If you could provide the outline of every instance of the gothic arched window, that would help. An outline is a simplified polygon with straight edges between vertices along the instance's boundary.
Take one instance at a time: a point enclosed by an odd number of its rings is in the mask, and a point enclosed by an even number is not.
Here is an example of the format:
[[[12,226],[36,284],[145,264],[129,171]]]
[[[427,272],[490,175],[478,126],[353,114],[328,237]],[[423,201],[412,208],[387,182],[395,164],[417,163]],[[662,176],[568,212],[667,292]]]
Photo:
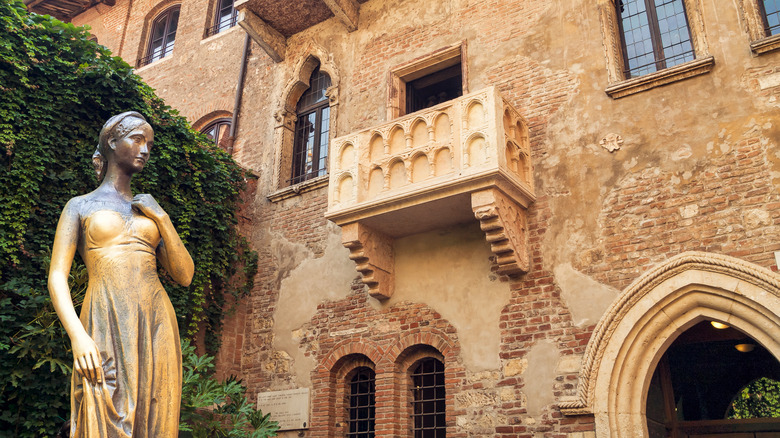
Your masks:
[[[329,100],[325,93],[331,85],[331,80],[327,73],[320,71],[319,67],[313,71],[309,82],[310,86],[303,94],[296,105],[296,114],[297,118],[294,137],[291,176],[289,183],[295,184],[327,173],[327,164],[330,116]]]

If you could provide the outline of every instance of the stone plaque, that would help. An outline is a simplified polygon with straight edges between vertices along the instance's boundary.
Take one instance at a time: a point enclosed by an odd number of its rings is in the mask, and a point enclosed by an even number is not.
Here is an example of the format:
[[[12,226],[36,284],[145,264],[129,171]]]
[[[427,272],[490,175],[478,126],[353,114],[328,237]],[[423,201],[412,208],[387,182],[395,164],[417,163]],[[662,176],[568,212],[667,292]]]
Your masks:
[[[258,393],[257,400],[257,407],[265,414],[271,413],[271,420],[279,422],[280,430],[292,430],[307,429],[309,426],[309,397],[310,392],[309,388],[303,388],[299,389]]]

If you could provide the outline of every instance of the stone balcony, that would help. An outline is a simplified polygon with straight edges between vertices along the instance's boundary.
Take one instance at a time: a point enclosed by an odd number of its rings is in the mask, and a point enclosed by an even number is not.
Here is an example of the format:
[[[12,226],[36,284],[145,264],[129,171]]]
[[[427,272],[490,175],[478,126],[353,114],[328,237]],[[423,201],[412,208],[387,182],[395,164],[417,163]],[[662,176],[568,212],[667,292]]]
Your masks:
[[[526,228],[526,209],[535,200],[527,124],[519,112],[500,96],[495,87],[490,87],[383,124],[331,140],[329,195],[327,218],[341,226],[343,243],[350,251],[372,296],[381,299],[391,297],[393,289],[393,239],[470,221],[478,220],[495,255],[499,273],[509,275],[525,274],[529,268]]]

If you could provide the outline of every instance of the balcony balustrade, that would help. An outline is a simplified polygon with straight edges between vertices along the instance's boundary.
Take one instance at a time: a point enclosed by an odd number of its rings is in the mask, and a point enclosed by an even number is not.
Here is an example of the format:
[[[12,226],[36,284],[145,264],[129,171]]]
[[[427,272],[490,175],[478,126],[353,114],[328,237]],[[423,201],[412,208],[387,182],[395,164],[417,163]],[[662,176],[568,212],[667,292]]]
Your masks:
[[[392,294],[393,260],[392,241],[396,238],[478,219],[497,258],[498,273],[510,275],[521,274],[529,270],[525,210],[534,201],[533,174],[526,122],[516,109],[500,96],[495,87],[490,87],[386,123],[331,140],[328,219],[341,226],[344,245],[349,248],[372,295],[378,298],[387,298]]]

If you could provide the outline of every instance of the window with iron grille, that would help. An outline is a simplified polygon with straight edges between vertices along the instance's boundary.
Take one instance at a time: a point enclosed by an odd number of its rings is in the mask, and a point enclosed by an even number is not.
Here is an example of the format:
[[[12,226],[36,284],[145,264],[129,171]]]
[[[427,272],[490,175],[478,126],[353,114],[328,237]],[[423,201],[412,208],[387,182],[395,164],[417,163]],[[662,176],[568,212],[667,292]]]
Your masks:
[[[765,28],[766,36],[770,36],[780,34],[780,0],[759,0],[759,4],[761,9],[761,13]]]
[[[425,358],[413,366],[411,375],[412,387],[412,415],[413,437],[418,438],[445,438],[446,430],[445,387],[444,364],[435,358]]]
[[[180,6],[176,5],[168,9],[157,17],[152,23],[149,44],[147,50],[147,54],[139,60],[138,66],[141,67],[168,56],[173,50],[179,18]]]
[[[626,79],[647,74],[693,60],[695,56],[683,0],[617,0],[616,5],[619,19]]]
[[[331,85],[330,76],[316,68],[310,77],[310,86],[299,99],[296,110],[297,121],[296,121],[290,184],[295,184],[327,173],[327,161],[329,134],[330,111],[328,97],[324,94]]]
[[[346,436],[350,438],[374,438],[375,414],[375,373],[372,369],[365,367],[359,367],[348,382],[348,397],[349,401],[347,409],[347,415],[348,429]]]
[[[228,136],[231,125],[231,119],[227,118],[222,118],[212,122],[200,131],[206,135],[215,145],[219,146],[220,142]]]
[[[217,34],[234,26],[237,24],[238,15],[238,11],[234,9],[234,0],[217,0],[217,8],[212,26],[206,29],[206,37]]]

